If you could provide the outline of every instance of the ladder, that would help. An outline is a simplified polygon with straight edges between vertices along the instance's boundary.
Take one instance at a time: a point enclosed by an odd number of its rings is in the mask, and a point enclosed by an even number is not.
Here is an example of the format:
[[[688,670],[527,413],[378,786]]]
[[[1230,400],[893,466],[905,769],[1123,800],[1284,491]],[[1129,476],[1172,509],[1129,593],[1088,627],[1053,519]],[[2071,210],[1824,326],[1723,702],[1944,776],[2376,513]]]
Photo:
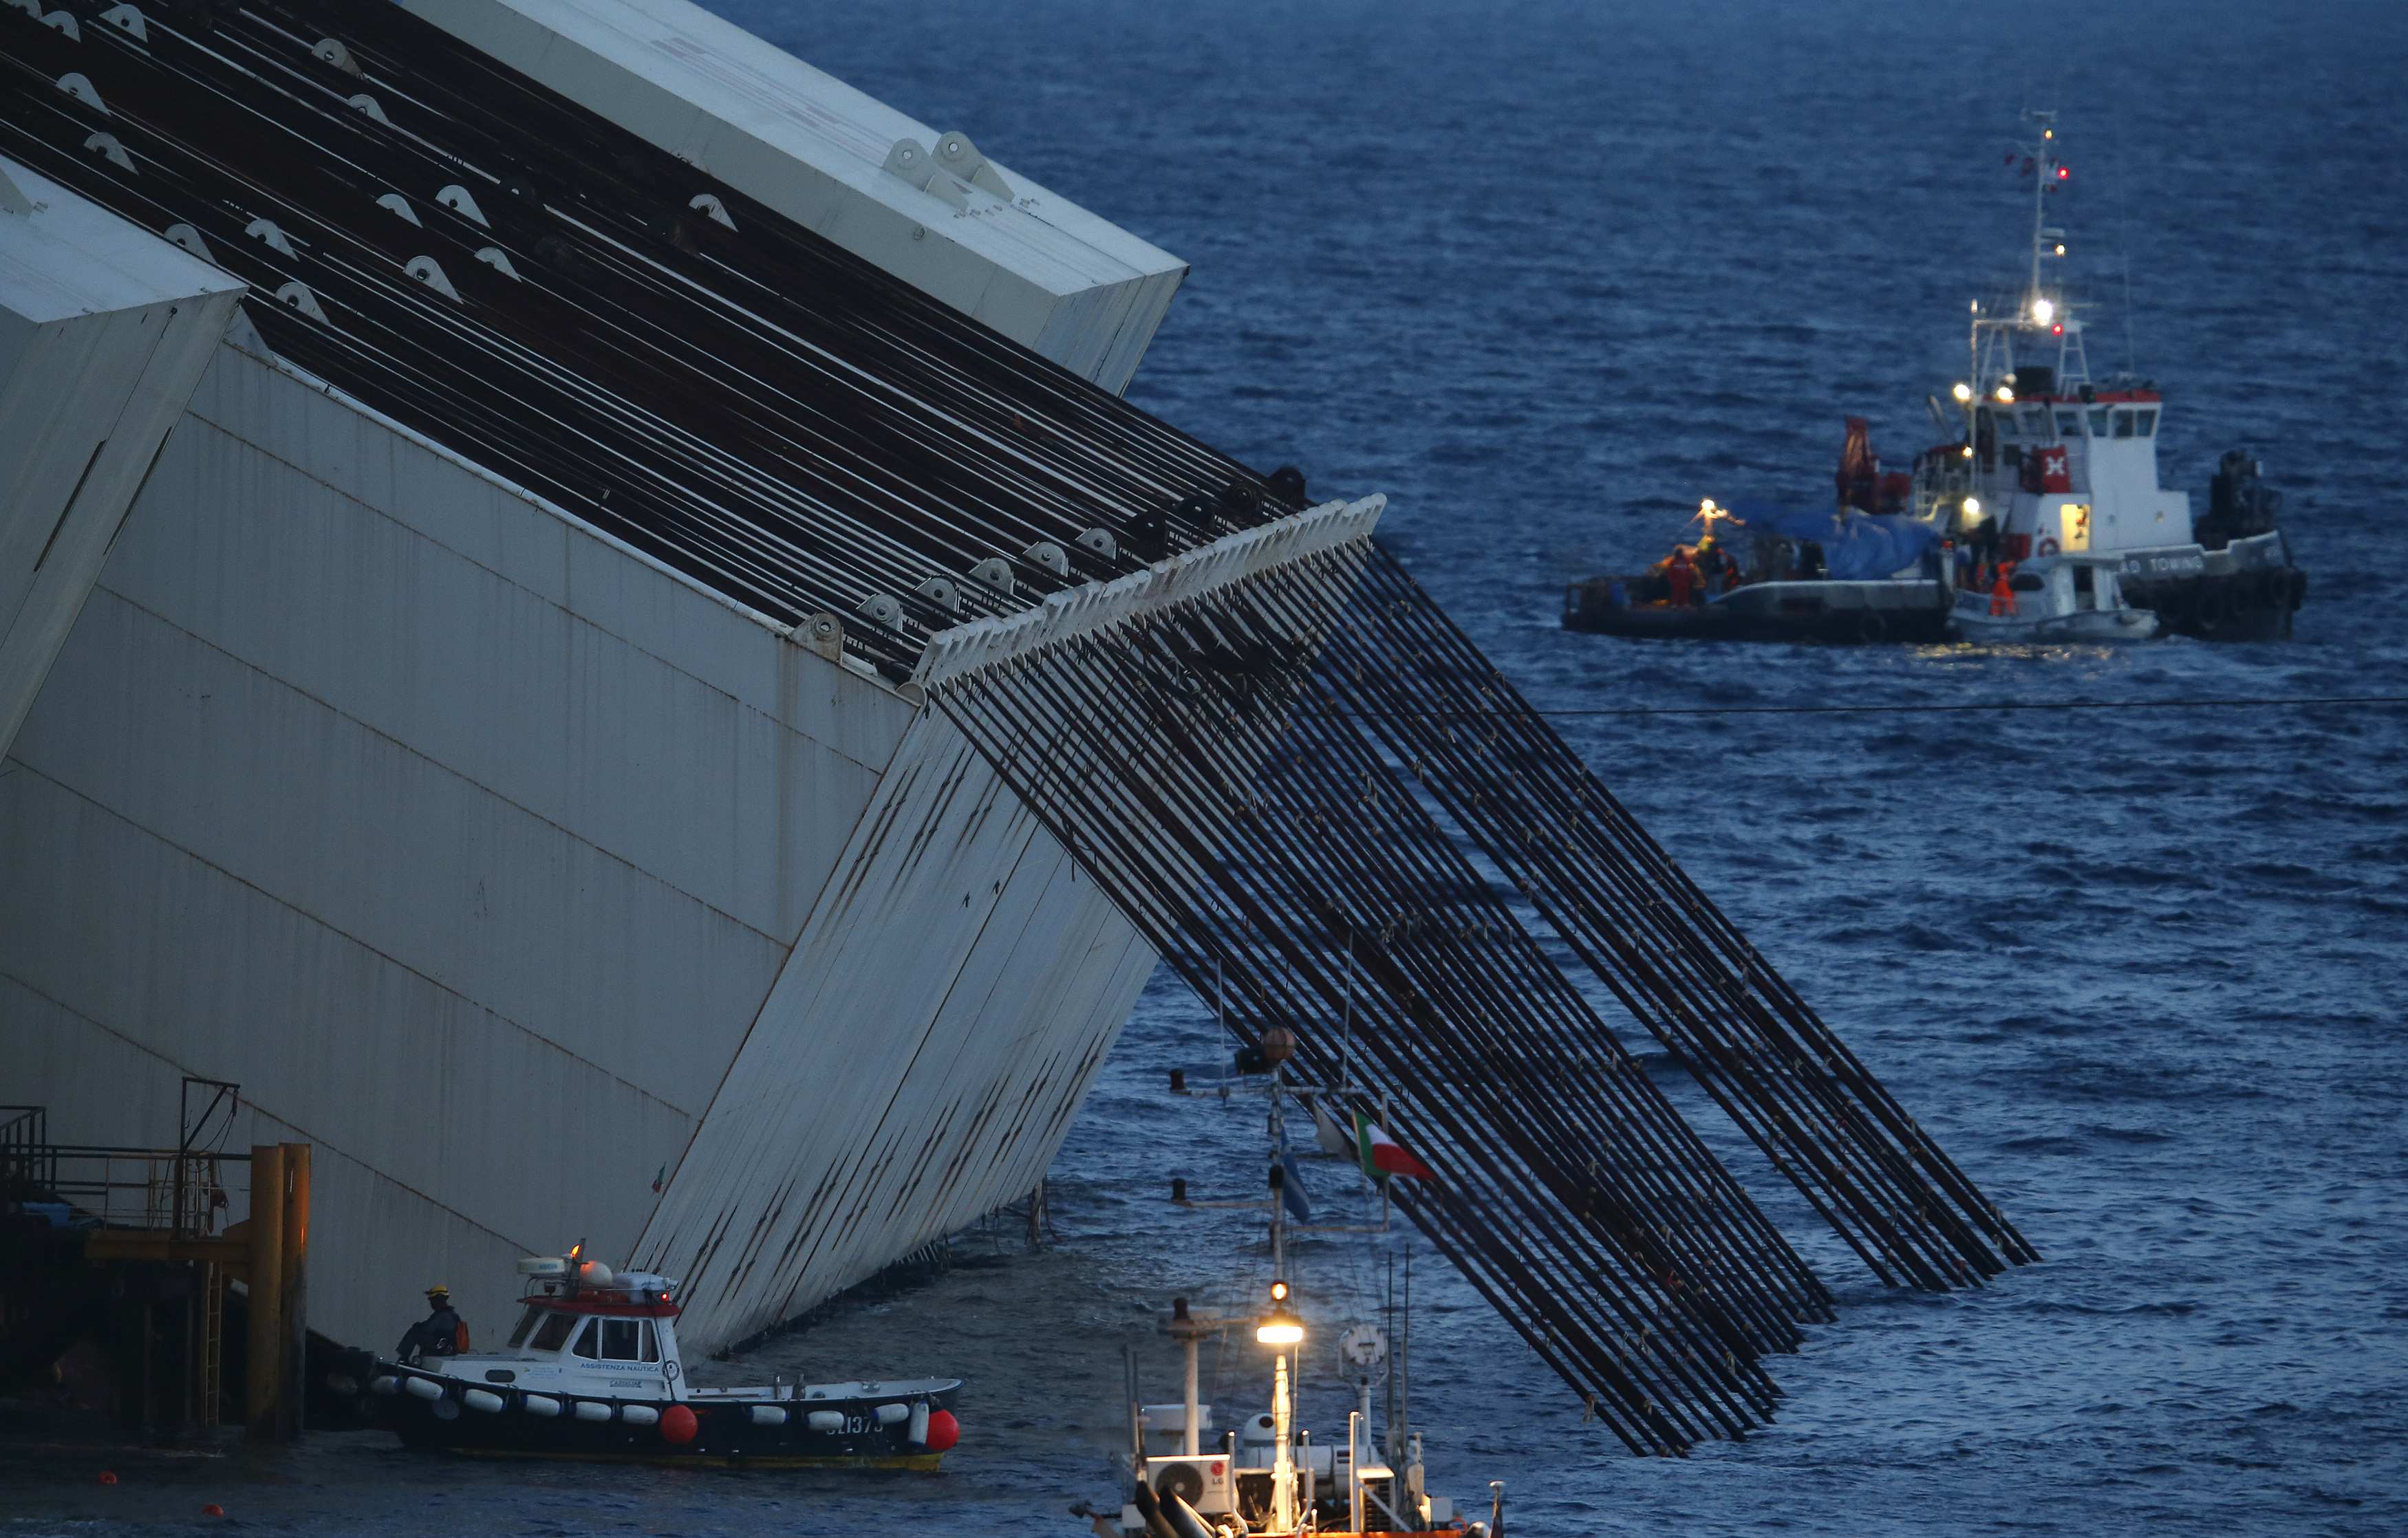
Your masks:
[[[211,1260],[199,1263],[202,1274],[202,1313],[200,1359],[193,1377],[199,1402],[192,1419],[206,1430],[219,1425],[222,1396],[221,1377],[225,1274],[222,1266]]]

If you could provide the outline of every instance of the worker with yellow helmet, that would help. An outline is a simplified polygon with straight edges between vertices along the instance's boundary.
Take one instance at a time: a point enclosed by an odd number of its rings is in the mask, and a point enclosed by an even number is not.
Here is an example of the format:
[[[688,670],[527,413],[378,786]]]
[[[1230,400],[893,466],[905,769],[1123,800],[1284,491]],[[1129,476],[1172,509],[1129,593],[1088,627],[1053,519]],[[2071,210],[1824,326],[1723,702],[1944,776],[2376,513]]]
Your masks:
[[[451,1303],[448,1287],[438,1282],[427,1288],[426,1296],[431,1311],[428,1318],[409,1326],[396,1350],[396,1359],[408,1362],[421,1356],[443,1356],[463,1353],[468,1350],[468,1330]]]

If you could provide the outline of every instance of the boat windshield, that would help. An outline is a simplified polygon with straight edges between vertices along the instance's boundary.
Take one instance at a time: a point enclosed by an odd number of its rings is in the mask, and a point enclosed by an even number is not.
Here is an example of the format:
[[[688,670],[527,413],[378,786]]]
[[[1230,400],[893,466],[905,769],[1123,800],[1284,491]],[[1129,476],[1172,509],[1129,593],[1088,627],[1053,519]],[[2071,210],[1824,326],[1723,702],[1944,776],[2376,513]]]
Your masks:
[[[580,1321],[575,1316],[551,1311],[536,1311],[543,1313],[544,1317],[530,1345],[532,1350],[546,1352],[556,1351],[566,1342],[571,1332]]]
[[[509,1337],[508,1348],[514,1350],[523,1347],[543,1316],[544,1311],[529,1306],[523,1310],[522,1317]]]

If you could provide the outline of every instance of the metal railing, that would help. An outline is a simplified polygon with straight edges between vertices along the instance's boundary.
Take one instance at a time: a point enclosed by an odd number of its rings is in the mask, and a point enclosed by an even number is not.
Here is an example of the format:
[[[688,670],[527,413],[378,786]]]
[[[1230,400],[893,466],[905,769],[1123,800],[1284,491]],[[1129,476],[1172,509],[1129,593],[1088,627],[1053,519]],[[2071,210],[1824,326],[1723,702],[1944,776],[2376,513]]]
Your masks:
[[[250,1154],[50,1144],[7,1137],[11,1123],[0,1123],[0,1190],[18,1201],[64,1203],[77,1221],[107,1228],[151,1231],[181,1239],[214,1237],[250,1210]]]
[[[20,1187],[46,1189],[56,1171],[40,1155],[47,1146],[47,1107],[27,1105],[0,1105],[0,1200],[18,1194]]]

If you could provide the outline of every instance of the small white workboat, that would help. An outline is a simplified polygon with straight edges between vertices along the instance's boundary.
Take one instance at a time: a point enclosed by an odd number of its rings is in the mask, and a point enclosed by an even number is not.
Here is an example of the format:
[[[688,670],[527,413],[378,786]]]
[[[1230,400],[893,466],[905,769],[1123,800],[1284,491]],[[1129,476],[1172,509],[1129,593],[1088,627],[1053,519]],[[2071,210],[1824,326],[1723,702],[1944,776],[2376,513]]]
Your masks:
[[[579,1253],[527,1258],[518,1263],[528,1287],[522,1318],[499,1352],[417,1353],[404,1361],[351,1351],[337,1380],[409,1446],[483,1455],[752,1467],[878,1467],[934,1470],[960,1434],[953,1408],[961,1384],[953,1379],[696,1388],[685,1379],[678,1347],[674,1279],[645,1273],[619,1273]]]
[[[1949,620],[1958,638],[1978,645],[1998,646],[2100,643],[2147,640],[2158,634],[2159,619],[2152,610],[2132,607],[2123,599],[2116,557],[2050,555],[2009,568],[1989,591],[1957,591]]]

